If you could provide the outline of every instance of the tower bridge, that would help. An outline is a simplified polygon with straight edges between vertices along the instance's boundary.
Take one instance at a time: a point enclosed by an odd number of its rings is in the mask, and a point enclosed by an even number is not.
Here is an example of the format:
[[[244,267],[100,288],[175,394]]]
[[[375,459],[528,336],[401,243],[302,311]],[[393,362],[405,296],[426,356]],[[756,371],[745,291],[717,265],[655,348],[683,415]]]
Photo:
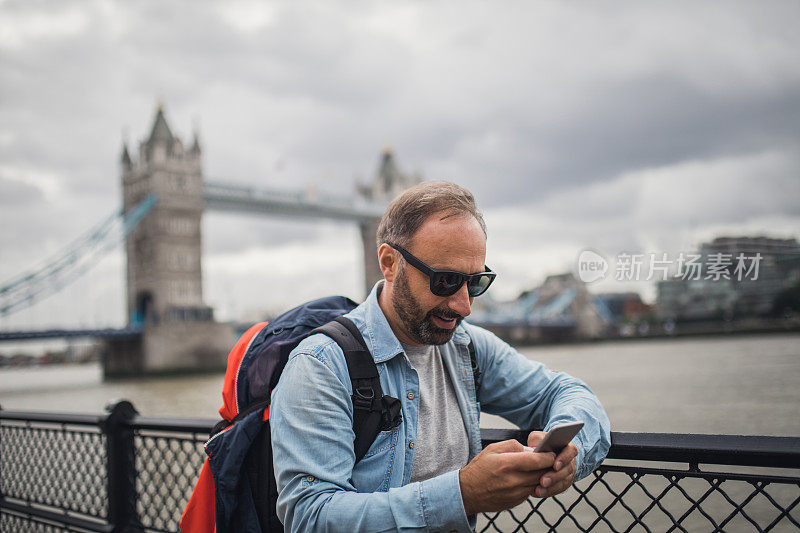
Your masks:
[[[357,223],[363,247],[364,286],[367,291],[381,276],[377,261],[375,237],[379,220],[389,200],[420,180],[398,172],[391,150],[384,149],[376,179],[350,196],[321,193],[313,190],[295,191],[273,188],[260,188],[205,181],[202,168],[202,150],[196,134],[188,147],[171,131],[162,108],[158,108],[149,136],[140,142],[134,158],[125,143],[121,153],[122,210],[46,266],[0,287],[0,315],[31,304],[56,291],[85,272],[119,237],[124,238],[126,257],[126,293],[128,324],[121,329],[24,331],[0,332],[0,341],[79,337],[93,337],[103,340],[103,371],[106,377],[134,376],[152,373],[179,373],[224,368],[228,351],[235,340],[234,325],[215,322],[212,308],[205,303],[202,291],[202,216],[206,210],[232,211],[260,216],[323,218]],[[506,316],[496,310],[480,318],[480,310],[475,317],[489,326],[523,331],[572,330],[575,324],[564,322],[567,304],[543,318]],[[122,229],[116,234],[108,229],[112,222]]]
[[[201,161],[202,151],[196,134],[188,148],[172,131],[167,122],[163,109],[159,106],[149,136],[139,144],[137,157],[132,157],[127,145],[123,145],[121,160],[123,199],[123,211],[127,212],[150,195],[158,199],[150,211],[125,239],[128,323],[142,329],[142,335],[137,338],[108,338],[104,369],[107,377],[142,372],[172,371],[222,367],[233,338],[232,326],[215,322],[212,309],[204,302],[202,291],[202,216],[206,209],[271,216],[336,219],[358,223],[362,239],[365,288],[369,288],[381,277],[376,256],[375,233],[386,203],[394,196],[418,180],[404,175],[397,170],[391,151],[385,149],[376,181],[349,197],[318,193],[314,191],[292,191],[205,182]]]
[[[235,339],[234,326],[215,322],[212,308],[204,302],[202,290],[202,216],[206,210],[231,211],[262,216],[322,218],[353,222],[359,225],[363,248],[364,287],[368,290],[381,275],[377,264],[375,238],[378,223],[388,200],[419,180],[398,172],[391,150],[384,150],[376,179],[350,196],[322,193],[312,190],[296,191],[274,188],[258,188],[206,181],[203,176],[201,147],[196,134],[188,146],[172,132],[160,105],[149,135],[141,141],[134,155],[124,142],[120,159],[123,203],[120,210],[43,267],[22,275],[0,287],[0,315],[7,314],[37,302],[62,288],[84,273],[122,237],[126,255],[126,293],[128,325],[119,329],[58,329],[0,332],[0,341],[82,337],[93,337],[103,340],[103,375],[110,377],[224,368],[228,351]]]

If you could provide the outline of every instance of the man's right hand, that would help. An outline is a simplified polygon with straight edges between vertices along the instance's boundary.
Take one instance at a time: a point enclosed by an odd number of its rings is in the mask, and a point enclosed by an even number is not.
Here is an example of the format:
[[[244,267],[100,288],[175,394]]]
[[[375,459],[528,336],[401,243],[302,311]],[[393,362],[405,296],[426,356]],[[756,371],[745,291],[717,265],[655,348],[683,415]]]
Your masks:
[[[465,510],[468,515],[480,512],[493,512],[507,510],[519,504],[528,498],[539,483],[540,476],[553,467],[555,453],[534,453],[515,440],[508,440],[489,445],[468,464],[459,471],[459,481]]]

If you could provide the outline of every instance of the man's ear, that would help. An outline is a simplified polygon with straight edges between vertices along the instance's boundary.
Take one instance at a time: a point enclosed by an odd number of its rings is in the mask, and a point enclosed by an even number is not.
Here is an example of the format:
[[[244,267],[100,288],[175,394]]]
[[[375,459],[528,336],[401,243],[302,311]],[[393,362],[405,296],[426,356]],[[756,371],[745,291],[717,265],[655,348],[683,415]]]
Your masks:
[[[398,253],[392,247],[385,243],[382,243],[378,249],[378,259],[379,267],[385,280],[390,283],[394,282],[399,269]]]

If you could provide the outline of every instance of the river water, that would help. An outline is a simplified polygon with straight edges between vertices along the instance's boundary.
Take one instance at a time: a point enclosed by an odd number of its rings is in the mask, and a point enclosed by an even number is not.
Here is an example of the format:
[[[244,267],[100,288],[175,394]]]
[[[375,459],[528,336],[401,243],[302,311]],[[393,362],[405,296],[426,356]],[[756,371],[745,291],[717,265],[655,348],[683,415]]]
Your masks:
[[[600,398],[616,431],[750,434],[800,436],[800,333],[783,334],[647,340],[631,340],[521,348],[522,353],[557,370],[563,370],[586,381]],[[0,406],[6,409],[83,412],[101,412],[109,401],[125,398],[132,401],[141,414],[156,416],[182,416],[216,418],[221,399],[222,374],[213,375],[102,382],[99,365],[77,365],[5,369],[0,372]],[[511,427],[505,420],[485,415],[482,420],[483,427]]]

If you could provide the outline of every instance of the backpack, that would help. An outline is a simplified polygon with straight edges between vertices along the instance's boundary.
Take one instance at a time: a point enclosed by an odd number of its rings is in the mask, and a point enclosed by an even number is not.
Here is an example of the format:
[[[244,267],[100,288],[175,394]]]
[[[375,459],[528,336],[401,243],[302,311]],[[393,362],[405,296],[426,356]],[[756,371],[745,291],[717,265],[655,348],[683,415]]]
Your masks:
[[[277,384],[290,352],[305,338],[316,333],[328,335],[339,345],[345,356],[352,385],[354,448],[357,462],[361,460],[378,434],[402,423],[401,404],[397,398],[383,395],[376,366],[362,335],[353,322],[341,316],[358,305],[347,297],[335,296],[309,302],[284,313],[271,322],[256,324],[244,333],[229,354],[222,394],[223,404],[219,411],[222,420],[216,424],[204,446],[207,455],[194,490],[181,518],[180,526],[183,533],[270,532],[283,532],[283,527],[276,514],[277,491],[273,467],[269,417],[271,392]],[[470,355],[477,392],[479,376],[473,345],[469,343]]]

